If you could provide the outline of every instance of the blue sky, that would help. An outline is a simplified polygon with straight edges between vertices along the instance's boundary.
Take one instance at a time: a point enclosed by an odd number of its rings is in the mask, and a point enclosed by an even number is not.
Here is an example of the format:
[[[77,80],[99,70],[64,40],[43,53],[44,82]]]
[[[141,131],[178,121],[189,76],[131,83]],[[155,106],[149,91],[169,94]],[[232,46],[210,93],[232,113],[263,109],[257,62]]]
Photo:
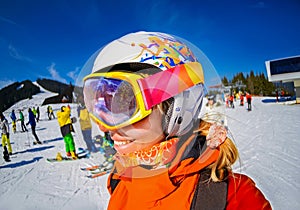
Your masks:
[[[196,1],[160,0],[144,0],[134,1],[108,0],[104,1],[88,0],[81,1],[71,0],[1,0],[0,7],[0,89],[10,83],[27,79],[34,81],[38,78],[48,78],[74,84],[74,79],[86,61],[94,52],[107,43],[128,33],[142,30],[149,31],[158,31],[176,35],[188,40],[199,47],[212,62],[221,77],[226,76],[230,79],[235,73],[240,72],[249,73],[252,69],[255,73],[266,72],[264,62],[268,60],[298,55],[300,54],[300,0],[264,0],[260,1],[252,0],[200,0]]]

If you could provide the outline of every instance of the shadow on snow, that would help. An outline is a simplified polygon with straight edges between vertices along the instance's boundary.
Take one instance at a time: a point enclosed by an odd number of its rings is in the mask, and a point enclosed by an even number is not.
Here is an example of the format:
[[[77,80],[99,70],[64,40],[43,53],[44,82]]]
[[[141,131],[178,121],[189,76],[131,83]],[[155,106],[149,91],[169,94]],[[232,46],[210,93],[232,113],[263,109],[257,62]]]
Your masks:
[[[52,139],[48,140],[45,140],[44,143],[48,143],[58,141],[63,140],[63,137],[59,137],[57,138]]]
[[[19,162],[15,163],[8,164],[3,166],[0,166],[0,169],[5,168],[15,168],[26,165],[31,164],[38,161],[44,157],[36,157],[31,160],[23,160]]]
[[[19,152],[14,153],[14,156],[16,154],[20,154],[28,152],[36,152],[41,151],[55,147],[53,146],[44,146],[42,147],[37,147],[28,149],[21,151],[17,151]]]

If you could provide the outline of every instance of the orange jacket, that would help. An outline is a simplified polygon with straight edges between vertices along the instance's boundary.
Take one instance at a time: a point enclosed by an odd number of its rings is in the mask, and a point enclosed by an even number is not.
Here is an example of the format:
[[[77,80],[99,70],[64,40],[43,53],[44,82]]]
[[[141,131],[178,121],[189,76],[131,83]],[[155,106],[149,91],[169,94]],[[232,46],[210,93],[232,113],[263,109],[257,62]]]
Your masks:
[[[216,160],[219,154],[219,150],[213,150],[207,149],[197,160],[190,158],[180,161],[179,164],[172,165],[167,169],[148,170],[138,166],[125,169],[116,162],[116,168],[118,172],[123,170],[122,174],[134,174],[133,178],[129,178],[130,176],[111,174],[108,180],[108,188],[111,194],[108,210],[142,210],[146,209],[161,210],[177,209],[180,210],[190,209],[199,178],[199,171],[205,168]],[[236,174],[229,176],[228,183],[227,205],[226,209],[272,209],[269,203],[250,178],[244,175]],[[111,179],[120,180],[113,192],[111,188]]]

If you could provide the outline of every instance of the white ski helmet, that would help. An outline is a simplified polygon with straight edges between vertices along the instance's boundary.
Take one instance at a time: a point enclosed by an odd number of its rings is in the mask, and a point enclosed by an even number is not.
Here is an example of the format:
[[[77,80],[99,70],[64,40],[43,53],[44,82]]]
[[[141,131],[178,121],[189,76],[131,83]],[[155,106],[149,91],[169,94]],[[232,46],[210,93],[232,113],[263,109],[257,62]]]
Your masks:
[[[205,55],[196,47],[192,44],[181,38],[164,33],[154,32],[138,32],[128,34],[111,42],[96,52],[88,61],[83,68],[81,74],[86,75],[97,72],[108,72],[116,69],[120,70],[120,66],[125,70],[136,72],[150,67],[160,71],[164,71],[182,65],[187,65],[191,64],[189,68],[198,68],[192,69],[196,77],[202,78],[195,84],[180,92],[175,95],[169,94],[173,99],[165,118],[164,126],[166,126],[165,131],[168,136],[181,136],[187,133],[198,119],[202,104],[202,98],[206,95],[207,91],[204,84],[204,76],[207,80],[205,72],[215,72],[214,68]],[[178,74],[182,81],[187,80],[190,75]],[[195,63],[198,65],[191,65]]]

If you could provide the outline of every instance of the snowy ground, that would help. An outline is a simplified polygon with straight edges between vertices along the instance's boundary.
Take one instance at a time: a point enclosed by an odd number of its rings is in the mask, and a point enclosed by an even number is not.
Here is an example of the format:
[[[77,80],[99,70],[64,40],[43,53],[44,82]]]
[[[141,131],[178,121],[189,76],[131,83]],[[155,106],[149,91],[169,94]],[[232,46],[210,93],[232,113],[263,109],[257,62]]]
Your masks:
[[[46,157],[55,157],[57,152],[64,152],[64,144],[60,133],[58,124],[56,120],[46,120],[46,107],[40,107],[41,115],[41,120],[37,125],[36,131],[41,140],[46,142],[42,145],[32,146],[33,138],[30,132],[26,133],[11,133],[11,141],[14,154],[11,158],[11,162],[7,163],[0,157],[0,209],[10,210],[21,209],[77,209],[102,210],[106,209],[109,197],[106,187],[107,175],[93,179],[86,178],[86,172],[81,171],[80,167],[92,165],[100,162],[104,159],[100,153],[94,153],[91,158],[68,162],[51,164],[45,161]],[[236,105],[236,109],[226,109],[229,127],[240,152],[240,160],[235,166],[235,171],[245,173],[254,179],[259,187],[270,201],[274,209],[287,209],[292,210],[300,209],[299,199],[300,195],[300,168],[299,164],[300,146],[299,138],[300,134],[300,105],[288,105],[262,102],[263,98],[253,98],[253,111],[249,112],[243,107]],[[52,94],[45,91],[35,96],[30,100],[24,100],[16,104],[4,113],[7,118],[12,108],[16,110],[24,108],[25,119],[27,119],[27,107],[40,105],[45,97],[49,97]],[[74,136],[77,147],[85,147],[80,131],[78,121],[75,125],[76,132]],[[71,104],[72,110],[72,116],[77,116],[75,104]],[[53,105],[54,111],[58,110],[61,105]],[[95,126],[93,130],[93,135],[99,134]],[[31,142],[31,146],[24,146],[27,141]],[[17,130],[20,131],[19,123]]]

